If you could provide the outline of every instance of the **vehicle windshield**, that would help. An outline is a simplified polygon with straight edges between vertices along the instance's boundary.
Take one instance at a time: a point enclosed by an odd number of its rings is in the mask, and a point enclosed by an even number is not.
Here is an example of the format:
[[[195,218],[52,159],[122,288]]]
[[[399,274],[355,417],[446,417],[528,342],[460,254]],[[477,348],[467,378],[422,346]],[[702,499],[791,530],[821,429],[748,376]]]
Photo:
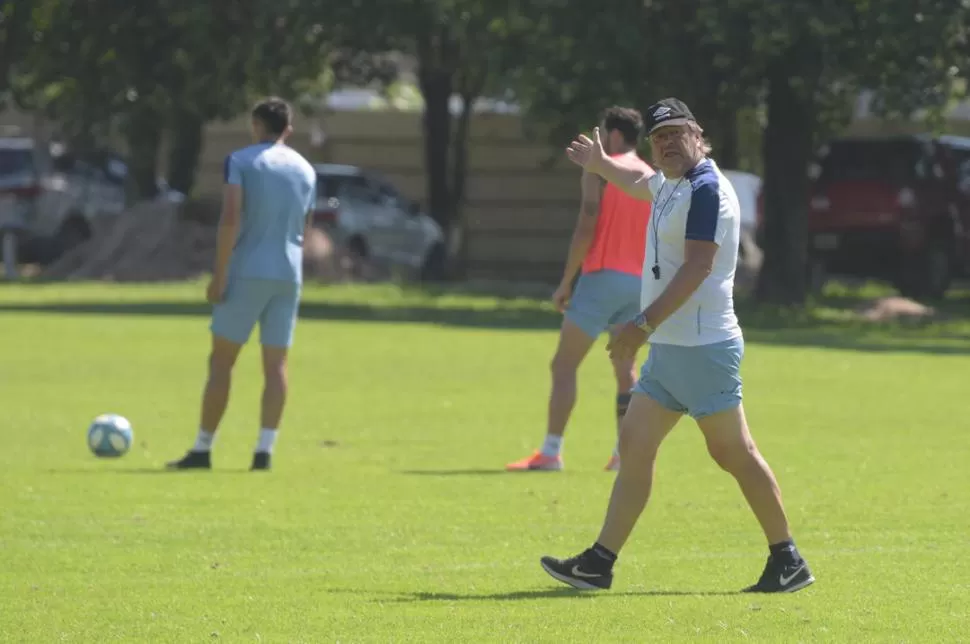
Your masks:
[[[837,141],[830,144],[827,153],[820,157],[821,171],[819,178],[820,182],[845,181],[885,181],[893,183],[904,183],[925,176],[925,164],[920,145],[912,141]]]

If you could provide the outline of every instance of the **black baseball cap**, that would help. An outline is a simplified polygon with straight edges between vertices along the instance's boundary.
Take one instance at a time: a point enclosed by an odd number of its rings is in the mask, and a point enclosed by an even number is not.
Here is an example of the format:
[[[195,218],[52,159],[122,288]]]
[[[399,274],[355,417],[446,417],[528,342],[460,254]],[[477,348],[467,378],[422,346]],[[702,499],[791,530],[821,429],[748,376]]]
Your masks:
[[[646,131],[648,135],[660,127],[682,125],[697,121],[686,104],[678,99],[673,97],[663,99],[650,106],[646,113]]]

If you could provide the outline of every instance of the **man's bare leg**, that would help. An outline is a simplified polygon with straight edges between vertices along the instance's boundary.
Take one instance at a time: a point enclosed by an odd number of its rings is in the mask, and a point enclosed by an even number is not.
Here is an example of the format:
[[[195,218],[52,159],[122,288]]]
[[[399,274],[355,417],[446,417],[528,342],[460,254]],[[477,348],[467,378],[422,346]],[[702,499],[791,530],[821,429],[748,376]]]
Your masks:
[[[616,417],[617,441],[612,455],[605,469],[609,471],[615,471],[619,469],[620,462],[619,451],[619,437],[622,426],[622,422],[632,399],[632,389],[637,379],[636,368],[636,355],[629,358],[612,359],[612,365],[617,386],[616,407]],[[611,337],[618,332],[620,328],[615,328],[610,331]]]
[[[761,580],[748,590],[764,592],[791,592],[811,584],[814,580],[795,545],[782,501],[780,490],[773,472],[759,451],[750,433],[743,410],[743,405],[701,418],[697,422],[705,438],[709,453],[718,465],[734,477],[763,530],[769,545],[770,559]]]
[[[209,359],[208,374],[203,393],[200,416],[199,431],[194,445],[187,455],[182,459],[168,463],[170,469],[189,469],[200,468],[205,469],[211,467],[210,454],[214,438],[225,412],[230,394],[232,372],[242,346],[218,335],[213,335]]]
[[[589,589],[608,589],[612,582],[612,568],[620,551],[629,537],[649,498],[657,453],[662,442],[680,419],[681,414],[665,407],[647,395],[634,394],[630,407],[624,419],[620,439],[620,454],[624,465],[617,474],[604,523],[598,538],[592,547],[575,557],[563,560],[547,557],[541,559],[542,566],[553,577],[576,588]]]
[[[567,318],[562,322],[557,349],[550,366],[551,378],[551,388],[548,405],[547,426],[547,434],[539,453],[533,456],[507,465],[507,469],[514,470],[545,469],[561,469],[562,465],[561,456],[563,435],[577,399],[577,376],[579,367],[591,348],[595,341],[574,323]]]
[[[682,414],[668,409],[647,395],[635,394],[623,422],[620,439],[620,449],[621,461],[630,465],[620,469],[614,484],[604,524],[596,543],[617,556],[625,544],[646,504],[651,491],[657,453],[662,442],[680,420]]]
[[[262,355],[264,378],[264,386],[261,403],[260,436],[254,452],[253,469],[269,469],[271,456],[276,440],[285,405],[288,390],[287,363],[288,351],[286,347],[276,347],[263,345]]]

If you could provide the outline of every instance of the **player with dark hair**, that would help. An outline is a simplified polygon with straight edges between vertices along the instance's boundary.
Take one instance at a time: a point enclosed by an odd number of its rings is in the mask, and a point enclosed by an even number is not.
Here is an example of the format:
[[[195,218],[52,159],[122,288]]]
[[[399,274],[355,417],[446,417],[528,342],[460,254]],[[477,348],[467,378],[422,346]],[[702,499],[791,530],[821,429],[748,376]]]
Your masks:
[[[217,236],[216,259],[206,298],[214,306],[211,325],[212,339],[208,377],[203,396],[200,425],[194,446],[182,459],[167,464],[170,469],[210,469],[210,454],[215,434],[227,406],[232,372],[241,348],[247,342],[254,326],[259,322],[264,376],[259,437],[252,461],[252,470],[269,470],[287,391],[286,360],[293,338],[302,281],[303,241],[309,215],[316,201],[316,173],[308,161],[284,142],[292,132],[292,109],[284,100],[272,96],[257,104],[250,115],[254,144],[231,153],[225,158],[223,203]]]
[[[562,449],[564,431],[577,399],[577,370],[597,338],[606,330],[612,331],[633,318],[638,311],[644,245],[651,204],[632,198],[613,185],[606,184],[595,174],[584,171],[581,182],[581,206],[561,281],[553,297],[556,306],[564,315],[557,348],[551,364],[552,383],[548,406],[546,437],[540,449],[524,459],[508,464],[507,469],[515,471],[563,469]],[[606,136],[604,146],[607,154],[620,166],[652,173],[649,165],[637,155],[636,148],[641,136],[643,121],[639,112],[632,108],[610,107],[602,113],[600,123]],[[617,428],[626,412],[635,380],[635,356],[623,356],[612,361],[617,386],[616,405]],[[616,470],[619,466],[619,454],[615,449],[605,469]]]

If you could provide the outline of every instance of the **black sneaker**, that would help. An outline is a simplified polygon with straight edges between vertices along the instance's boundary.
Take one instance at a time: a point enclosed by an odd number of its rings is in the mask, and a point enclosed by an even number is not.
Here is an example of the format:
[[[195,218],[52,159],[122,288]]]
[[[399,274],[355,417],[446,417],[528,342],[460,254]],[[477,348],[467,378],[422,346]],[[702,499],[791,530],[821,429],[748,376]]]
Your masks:
[[[211,469],[211,463],[210,452],[193,451],[189,451],[183,458],[166,464],[166,468],[174,470],[197,469]]]
[[[752,593],[788,593],[795,592],[812,584],[815,579],[803,558],[793,564],[776,563],[770,555],[762,576],[756,584],[744,589],[743,592]]]
[[[542,557],[540,561],[541,565],[546,572],[554,578],[575,588],[585,590],[610,589],[613,577],[609,565],[598,555],[589,549],[575,557],[561,560],[548,556]]]
[[[267,452],[255,452],[253,455],[252,465],[251,466],[250,471],[265,470],[271,470],[271,454]]]

